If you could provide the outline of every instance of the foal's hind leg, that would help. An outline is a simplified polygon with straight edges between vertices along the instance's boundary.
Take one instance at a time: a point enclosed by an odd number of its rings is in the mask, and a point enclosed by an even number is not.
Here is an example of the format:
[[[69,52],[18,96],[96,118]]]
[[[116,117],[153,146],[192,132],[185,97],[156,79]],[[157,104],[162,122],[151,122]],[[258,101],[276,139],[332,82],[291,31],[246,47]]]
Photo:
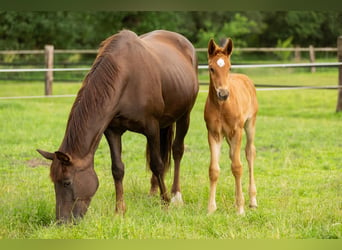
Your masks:
[[[249,169],[249,194],[250,200],[249,205],[252,209],[257,207],[257,203],[256,196],[257,192],[254,177],[254,161],[256,154],[256,150],[254,145],[255,129],[255,125],[256,117],[254,117],[246,121],[245,128],[247,139],[245,151],[248,163]]]
[[[121,159],[122,144],[121,143],[121,134],[114,133],[114,132],[109,129],[107,129],[104,133],[109,145],[111,154],[112,164],[112,174],[114,179],[116,194],[116,207],[115,212],[118,214],[124,214],[126,210],[126,205],[124,201],[123,190],[123,185],[124,169],[124,165]]]
[[[176,126],[176,134],[175,139],[173,143],[172,148],[174,163],[174,178],[172,187],[171,191],[172,197],[171,202],[178,205],[182,205],[183,201],[181,193],[180,182],[180,163],[184,153],[184,139],[188,131],[190,120],[190,115],[191,114],[187,113],[177,121]]]

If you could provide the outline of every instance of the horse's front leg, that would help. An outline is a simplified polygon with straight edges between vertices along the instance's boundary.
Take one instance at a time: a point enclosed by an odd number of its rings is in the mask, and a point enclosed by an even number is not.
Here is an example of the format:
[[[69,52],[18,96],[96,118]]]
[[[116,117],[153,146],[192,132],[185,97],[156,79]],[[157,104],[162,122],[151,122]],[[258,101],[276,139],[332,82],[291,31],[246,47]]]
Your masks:
[[[242,136],[242,129],[238,128],[237,128],[230,134],[228,138],[228,142],[230,145],[230,149],[231,169],[235,179],[235,204],[237,209],[237,213],[240,214],[244,214],[244,202],[245,204],[242,188],[242,165],[240,157],[240,153]]]
[[[220,153],[222,141],[222,136],[217,132],[212,132],[208,131],[208,141],[210,149],[210,154],[211,154],[209,170],[210,188],[209,198],[208,209],[208,214],[210,214],[214,212],[217,208],[216,201],[216,188],[220,172],[219,161],[220,157]]]
[[[179,205],[183,205],[183,201],[181,193],[180,180],[180,163],[184,153],[184,139],[188,131],[190,120],[190,113],[188,112],[180,118],[176,123],[176,134],[175,139],[173,143],[172,148],[174,163],[174,178],[172,187],[171,192],[172,197],[171,202],[174,204]]]
[[[153,174],[157,180],[158,182],[161,197],[165,204],[169,204],[170,200],[169,195],[168,197],[166,186],[164,180],[164,164],[162,160],[160,149],[160,133],[159,124],[156,120],[155,122],[151,121],[152,122],[148,125],[146,130],[145,133],[149,150],[150,157],[150,167]]]
[[[112,164],[112,173],[114,180],[116,195],[116,204],[115,213],[120,214],[124,214],[126,211],[126,205],[124,201],[123,188],[124,169],[124,165],[121,158],[121,153],[122,149],[121,138],[122,133],[115,133],[109,129],[107,129],[104,133],[109,145],[111,154]]]

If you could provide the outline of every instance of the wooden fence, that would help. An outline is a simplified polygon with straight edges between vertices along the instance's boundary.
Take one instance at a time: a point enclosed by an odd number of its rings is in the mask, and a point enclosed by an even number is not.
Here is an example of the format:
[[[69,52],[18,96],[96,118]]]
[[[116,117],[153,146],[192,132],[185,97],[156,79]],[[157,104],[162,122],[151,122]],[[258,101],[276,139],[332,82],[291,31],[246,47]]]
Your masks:
[[[54,66],[53,63],[54,54],[97,54],[98,50],[91,49],[75,50],[68,50],[54,49],[54,45],[46,45],[44,50],[12,50],[0,51],[0,55],[29,54],[45,54],[45,67],[48,69],[45,74],[45,95],[52,95],[53,71]],[[337,40],[337,48],[316,48],[311,45],[306,48],[297,46],[293,48],[235,48],[235,51],[248,52],[293,52],[295,57],[295,61],[300,61],[301,57],[301,52],[309,52],[310,63],[314,64],[316,59],[315,54],[317,52],[336,52],[337,54],[338,62],[342,62],[342,35]],[[339,66],[339,72],[338,83],[339,87],[338,94],[338,99],[336,109],[337,112],[342,111],[342,66]],[[201,53],[202,52],[206,52],[208,48],[197,48],[196,51]],[[311,66],[311,72],[315,72],[316,70],[315,66]]]
[[[341,90],[342,84],[342,66],[339,66],[338,81],[339,87],[340,87],[338,91],[338,97],[337,101],[336,112],[341,112],[342,110],[342,88]],[[342,62],[342,37],[341,35],[338,39],[337,44],[337,53],[338,61],[341,62]]]

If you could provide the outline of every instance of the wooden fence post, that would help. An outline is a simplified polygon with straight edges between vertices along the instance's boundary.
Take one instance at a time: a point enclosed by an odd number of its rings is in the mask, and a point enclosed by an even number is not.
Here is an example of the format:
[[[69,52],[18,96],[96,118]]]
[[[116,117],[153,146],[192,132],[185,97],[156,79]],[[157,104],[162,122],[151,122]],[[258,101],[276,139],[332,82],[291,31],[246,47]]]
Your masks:
[[[295,62],[300,62],[301,60],[301,56],[300,47],[301,46],[297,45],[296,44],[294,52],[295,58]]]
[[[53,68],[53,62],[54,50],[54,46],[52,45],[45,45],[45,64],[47,69],[54,69]],[[50,71],[46,71],[45,78],[45,95],[52,95],[53,74],[53,72],[52,70]]]
[[[342,67],[341,64],[338,68],[338,86],[340,87],[338,90],[338,97],[336,109],[336,112],[341,112],[342,110]],[[342,36],[339,36],[337,42],[337,52],[338,62],[342,62]]]
[[[310,44],[309,49],[310,63],[315,63],[315,54],[314,47],[311,45]],[[316,67],[312,66],[314,67],[311,67],[311,73],[317,72],[316,71]]]

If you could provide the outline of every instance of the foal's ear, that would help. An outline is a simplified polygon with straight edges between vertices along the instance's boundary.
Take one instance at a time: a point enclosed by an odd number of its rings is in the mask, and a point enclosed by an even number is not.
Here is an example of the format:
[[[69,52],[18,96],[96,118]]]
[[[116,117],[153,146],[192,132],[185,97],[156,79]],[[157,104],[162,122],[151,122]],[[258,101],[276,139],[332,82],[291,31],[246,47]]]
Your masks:
[[[36,150],[45,158],[49,160],[53,160],[55,155],[56,154],[48,152],[38,149]]]
[[[55,154],[58,160],[60,160],[63,164],[68,165],[72,164],[71,163],[71,158],[68,154],[58,151],[56,151]]]
[[[228,56],[230,56],[232,52],[233,46],[233,44],[232,39],[228,38],[227,37],[226,43],[224,47],[224,53]]]
[[[218,47],[214,40],[214,39],[211,38],[208,44],[208,54],[209,56],[213,56],[214,55],[217,48]]]

